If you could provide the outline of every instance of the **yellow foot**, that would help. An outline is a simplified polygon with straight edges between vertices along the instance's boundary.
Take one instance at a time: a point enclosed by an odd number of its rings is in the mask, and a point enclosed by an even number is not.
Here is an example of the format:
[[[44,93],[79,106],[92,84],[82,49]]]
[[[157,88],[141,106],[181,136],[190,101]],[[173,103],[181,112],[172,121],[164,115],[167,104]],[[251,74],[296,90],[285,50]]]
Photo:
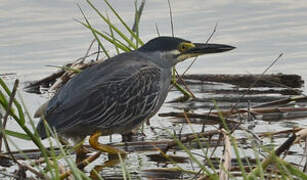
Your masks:
[[[99,143],[98,140],[102,133],[98,131],[98,132],[95,133],[91,136],[90,137],[89,142],[92,147],[97,150],[101,151],[106,152],[110,155],[116,155],[120,154],[122,156],[126,156],[127,153],[124,151],[108,145],[104,145]]]
[[[111,167],[116,165],[120,163],[120,157],[123,161],[126,158],[127,154],[125,151],[118,149],[108,145],[104,145],[99,143],[98,140],[102,133],[100,132],[96,132],[90,137],[89,142],[91,146],[95,149],[101,151],[106,152],[108,153],[108,157],[109,159],[102,165],[97,166],[91,171],[90,176],[93,179],[99,179],[99,172],[100,172],[106,167]]]

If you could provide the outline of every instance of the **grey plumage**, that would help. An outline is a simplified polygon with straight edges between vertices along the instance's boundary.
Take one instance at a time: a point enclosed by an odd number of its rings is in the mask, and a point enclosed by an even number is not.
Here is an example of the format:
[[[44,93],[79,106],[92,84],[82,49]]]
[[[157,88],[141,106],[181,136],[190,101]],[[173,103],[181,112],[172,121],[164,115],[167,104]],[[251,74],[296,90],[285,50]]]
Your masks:
[[[164,101],[166,96],[161,96],[161,94],[167,94],[167,88],[160,87],[166,85],[169,87],[171,69],[162,69],[156,64],[149,60],[147,56],[139,52],[121,54],[102,63],[88,68],[78,75],[73,78],[63,87],[59,91],[50,101],[44,113],[44,117],[52,128],[55,128],[59,134],[70,137],[77,136],[85,136],[93,133],[99,129],[105,134],[121,133],[132,130],[137,125],[154,114],[160,107]],[[42,138],[46,138],[45,126],[44,128],[42,119],[38,125],[37,130]],[[161,78],[165,83],[161,84]],[[84,131],[80,131],[80,129],[87,129]],[[117,61],[125,61],[120,63]]]
[[[150,41],[136,51],[120,54],[101,63],[91,66],[75,76],[60,89],[51,100],[42,106],[36,115],[40,115],[41,119],[37,126],[37,131],[42,138],[47,138],[43,119],[60,135],[72,138],[79,139],[98,131],[105,135],[116,133],[123,134],[130,131],[139,125],[145,120],[151,117],[159,110],[166,98],[171,80],[171,68],[177,63],[185,59],[207,53],[214,53],[226,51],[233,49],[234,47],[225,45],[192,43],[183,39],[170,37],[159,37]]]

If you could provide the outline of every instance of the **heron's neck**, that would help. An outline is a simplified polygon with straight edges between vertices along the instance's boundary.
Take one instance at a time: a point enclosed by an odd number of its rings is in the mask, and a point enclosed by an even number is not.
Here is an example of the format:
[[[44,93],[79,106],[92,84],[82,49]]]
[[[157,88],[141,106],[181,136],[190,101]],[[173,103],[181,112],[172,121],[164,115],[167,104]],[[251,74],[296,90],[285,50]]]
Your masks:
[[[147,56],[147,58],[151,59],[152,62],[163,68],[171,68],[177,63],[176,59],[175,59],[171,57],[169,57],[169,55],[165,53],[161,52],[146,52],[146,54],[144,53],[145,56]]]

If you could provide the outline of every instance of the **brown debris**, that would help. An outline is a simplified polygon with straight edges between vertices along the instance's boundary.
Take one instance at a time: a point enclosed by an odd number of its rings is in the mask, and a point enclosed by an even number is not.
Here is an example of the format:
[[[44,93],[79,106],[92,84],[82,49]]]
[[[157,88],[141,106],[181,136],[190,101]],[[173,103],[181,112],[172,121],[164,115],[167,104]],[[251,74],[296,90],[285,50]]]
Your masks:
[[[194,74],[184,75],[183,79],[188,80],[195,80],[200,81],[217,82],[226,83],[236,85],[240,87],[249,88],[250,88],[252,84],[253,87],[282,87],[301,88],[304,83],[304,82],[301,77],[301,76],[294,74],[285,74],[280,73],[276,74],[269,74],[271,75],[261,74]]]

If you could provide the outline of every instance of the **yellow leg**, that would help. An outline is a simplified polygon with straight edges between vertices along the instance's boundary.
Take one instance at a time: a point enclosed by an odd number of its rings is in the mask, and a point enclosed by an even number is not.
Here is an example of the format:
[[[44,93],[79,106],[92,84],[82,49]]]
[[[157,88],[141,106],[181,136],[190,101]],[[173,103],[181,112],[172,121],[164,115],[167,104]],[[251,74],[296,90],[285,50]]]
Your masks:
[[[126,158],[127,154],[125,151],[118,149],[108,145],[104,145],[99,143],[98,140],[102,133],[101,132],[97,132],[90,136],[89,142],[91,146],[95,149],[103,152],[107,152],[109,160],[108,160],[102,165],[95,167],[93,171],[91,171],[91,177],[93,177],[93,179],[97,178],[96,172],[97,173],[99,173],[103,168],[107,167],[111,167],[120,163],[119,155],[123,160]],[[78,169],[82,169],[100,156],[100,152],[93,155],[89,157],[86,157],[85,155],[87,151],[86,148],[81,145],[81,146],[76,149],[77,158],[78,164]],[[60,179],[62,180],[71,175],[71,170],[69,170],[60,175]]]
[[[95,173],[94,174],[95,170],[93,172],[92,170],[91,176],[95,176],[95,174],[101,170],[106,167],[111,167],[116,165],[120,163],[119,155],[122,159],[125,159],[127,155],[128,154],[124,151],[113,147],[108,145],[104,145],[99,143],[98,140],[102,133],[101,132],[97,132],[90,136],[89,142],[91,146],[95,149],[100,151],[107,152],[108,154],[108,158],[109,158],[104,164],[97,167],[96,170],[96,173]]]
[[[104,145],[99,143],[98,140],[102,133],[98,131],[98,132],[95,133],[91,136],[90,137],[89,142],[92,147],[97,150],[104,151],[102,152],[106,152],[110,155],[116,155],[120,154],[121,156],[125,156],[127,153],[124,151],[113,147],[108,145]]]

